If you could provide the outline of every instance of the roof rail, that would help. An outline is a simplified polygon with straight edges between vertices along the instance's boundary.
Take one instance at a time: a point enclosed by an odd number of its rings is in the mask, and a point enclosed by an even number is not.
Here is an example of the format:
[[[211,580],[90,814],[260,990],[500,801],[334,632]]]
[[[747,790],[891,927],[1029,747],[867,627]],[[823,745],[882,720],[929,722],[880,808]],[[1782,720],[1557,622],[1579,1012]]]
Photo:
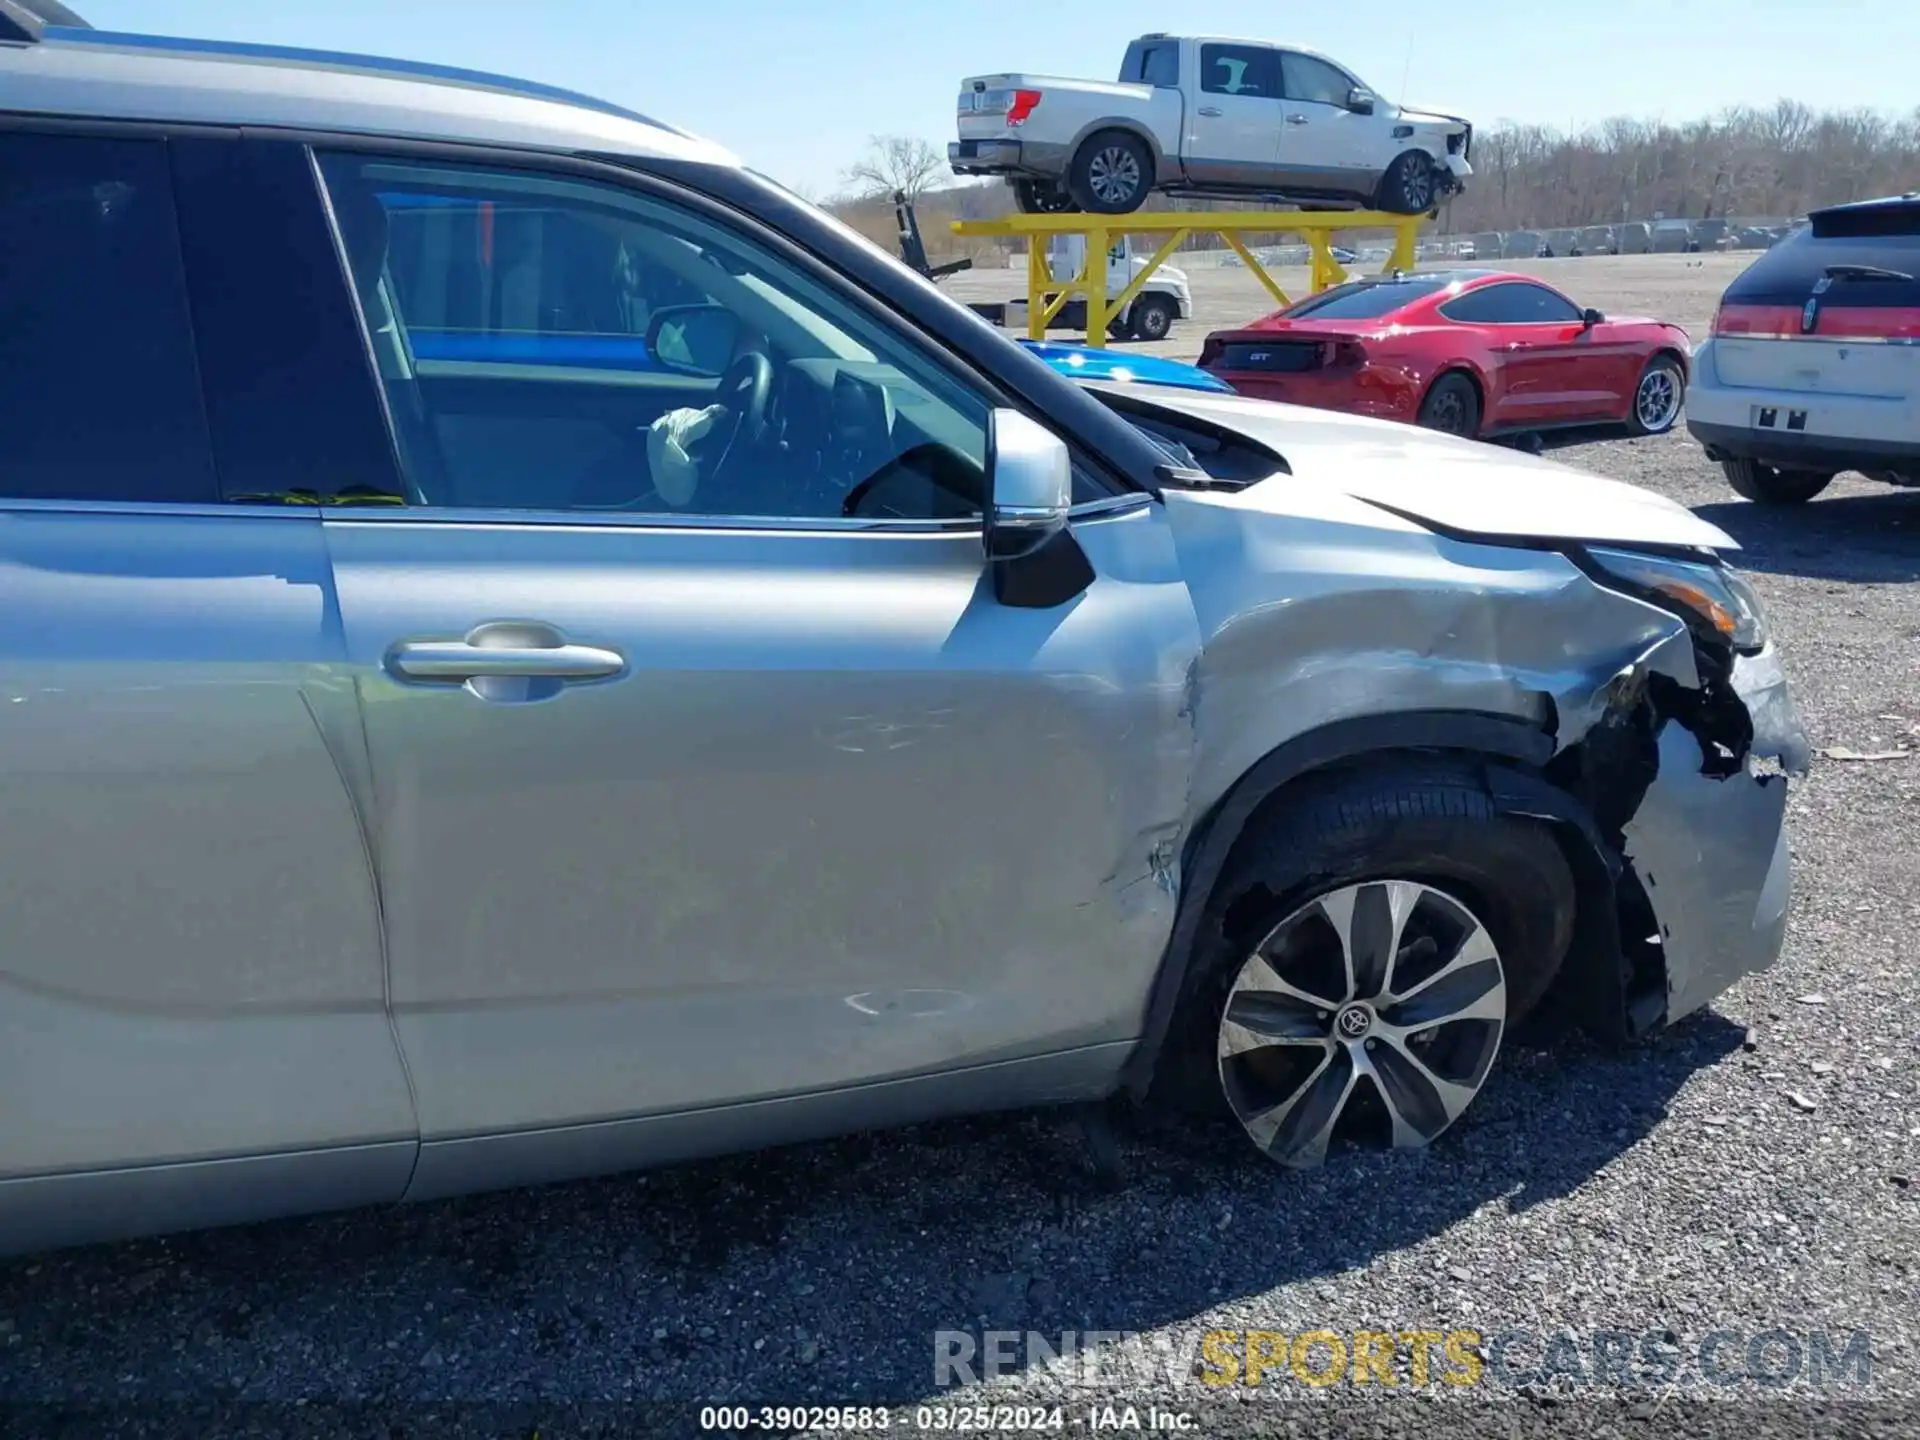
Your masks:
[[[58,0],[0,0],[0,42],[37,43],[47,27],[91,28],[83,18]]]

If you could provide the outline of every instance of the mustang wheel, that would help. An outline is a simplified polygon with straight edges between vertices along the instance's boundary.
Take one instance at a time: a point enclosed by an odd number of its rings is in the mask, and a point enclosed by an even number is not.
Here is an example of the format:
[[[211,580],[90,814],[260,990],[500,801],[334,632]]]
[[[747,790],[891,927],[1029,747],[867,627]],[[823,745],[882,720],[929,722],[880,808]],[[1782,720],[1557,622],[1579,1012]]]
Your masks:
[[[1465,374],[1450,372],[1438,378],[1425,396],[1418,414],[1418,423],[1423,427],[1466,438],[1477,437],[1480,426],[1480,405],[1478,393],[1472,381]]]
[[[1073,200],[1063,187],[1050,181],[1030,180],[1015,180],[1012,186],[1016,209],[1022,213],[1037,214],[1068,213],[1076,209]]]
[[[1452,1124],[1479,1093],[1498,1052],[1508,1015],[1506,980],[1498,949],[1485,926],[1464,903],[1443,891],[1414,881],[1388,880],[1340,886],[1294,910],[1264,937],[1233,980],[1219,1024],[1217,1048],[1221,1088],[1234,1113],[1260,1150],[1290,1168],[1318,1165],[1350,1108],[1375,1104],[1394,1148],[1424,1147]]]
[[[1632,433],[1643,436],[1660,434],[1672,429],[1680,414],[1685,383],[1678,363],[1669,356],[1655,356],[1642,371],[1635,389],[1627,423]]]

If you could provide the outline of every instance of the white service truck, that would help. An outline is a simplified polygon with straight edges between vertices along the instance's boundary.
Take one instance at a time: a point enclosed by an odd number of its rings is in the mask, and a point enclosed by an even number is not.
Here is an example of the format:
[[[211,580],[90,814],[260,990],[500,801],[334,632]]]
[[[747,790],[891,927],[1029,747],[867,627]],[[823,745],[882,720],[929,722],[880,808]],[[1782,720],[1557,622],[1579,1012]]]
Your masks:
[[[1337,61],[1300,47],[1225,37],[1185,37],[1153,33],[1130,42],[1116,83],[1013,72],[964,79],[957,102],[958,141],[949,145],[949,162],[958,175],[1004,175],[1014,187],[1016,204],[1028,213],[1130,213],[1153,193],[1265,201],[1314,208],[1373,208],[1403,214],[1427,213],[1467,184],[1472,126],[1460,117],[1409,109],[1386,102]]]

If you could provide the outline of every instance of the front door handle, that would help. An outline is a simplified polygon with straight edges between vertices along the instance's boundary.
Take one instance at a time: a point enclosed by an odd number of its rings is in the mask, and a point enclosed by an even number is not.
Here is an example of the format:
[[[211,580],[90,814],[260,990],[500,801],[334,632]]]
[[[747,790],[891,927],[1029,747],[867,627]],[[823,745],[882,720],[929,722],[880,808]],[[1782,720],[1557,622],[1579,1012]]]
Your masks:
[[[627,670],[625,658],[614,649],[570,642],[557,628],[542,622],[502,621],[478,625],[459,640],[426,640],[398,642],[386,652],[386,669],[403,682],[463,686],[481,699],[505,701],[547,698],[567,684],[611,678]]]
[[[1218,107],[1206,106],[1198,109],[1197,113],[1202,117],[1217,118],[1221,116],[1223,112]]]
[[[1304,125],[1308,123],[1308,118],[1305,114],[1295,113],[1291,113],[1286,116],[1286,123],[1290,125]]]

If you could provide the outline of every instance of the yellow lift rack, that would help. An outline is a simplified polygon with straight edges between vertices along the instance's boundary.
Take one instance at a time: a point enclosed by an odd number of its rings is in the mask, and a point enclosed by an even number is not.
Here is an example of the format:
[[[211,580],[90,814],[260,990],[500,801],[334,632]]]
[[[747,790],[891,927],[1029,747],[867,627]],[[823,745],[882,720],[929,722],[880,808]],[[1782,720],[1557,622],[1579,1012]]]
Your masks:
[[[1295,234],[1305,240],[1310,252],[1311,294],[1347,280],[1349,272],[1332,257],[1332,234],[1361,229],[1392,231],[1394,247],[1381,274],[1415,268],[1417,235],[1428,216],[1369,211],[1226,211],[1218,212],[1144,212],[1109,216],[1087,213],[1015,214],[996,220],[955,220],[950,227],[957,236],[1022,236],[1027,238],[1028,337],[1043,341],[1048,325],[1074,295],[1085,296],[1087,346],[1102,347],[1107,343],[1109,320],[1137,295],[1153,272],[1192,234],[1218,234],[1282,307],[1292,302],[1241,240],[1243,234],[1269,232]],[[1166,236],[1143,270],[1115,297],[1107,299],[1107,261],[1112,244],[1123,235]],[[1084,234],[1087,241],[1082,272],[1064,283],[1052,279],[1045,240],[1055,234]]]

